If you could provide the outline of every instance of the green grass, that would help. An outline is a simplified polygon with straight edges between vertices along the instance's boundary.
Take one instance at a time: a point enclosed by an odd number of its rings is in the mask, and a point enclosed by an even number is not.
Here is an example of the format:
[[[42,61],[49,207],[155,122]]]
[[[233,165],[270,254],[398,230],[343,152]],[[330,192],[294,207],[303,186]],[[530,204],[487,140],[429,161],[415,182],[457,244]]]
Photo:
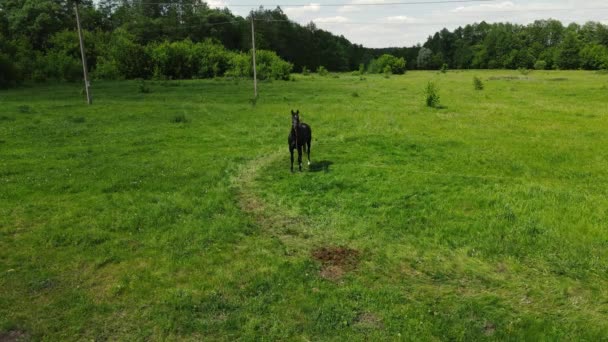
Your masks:
[[[403,76],[297,76],[295,82],[260,82],[260,97],[253,107],[251,82],[222,80],[147,83],[151,93],[140,93],[138,81],[97,83],[93,86],[94,106],[86,106],[77,85],[48,85],[0,92],[0,333],[50,340],[238,339],[297,340],[600,340],[608,335],[608,163],[606,158],[608,77],[592,72],[534,72],[524,77],[516,71],[451,71],[445,74],[413,71]],[[290,173],[287,143],[292,108],[313,128],[311,172]],[[342,246],[359,252],[350,265],[326,265],[311,257],[316,248]],[[424,89],[433,80],[441,98],[441,110],[426,107]],[[474,90],[473,76],[482,78],[484,91]]]

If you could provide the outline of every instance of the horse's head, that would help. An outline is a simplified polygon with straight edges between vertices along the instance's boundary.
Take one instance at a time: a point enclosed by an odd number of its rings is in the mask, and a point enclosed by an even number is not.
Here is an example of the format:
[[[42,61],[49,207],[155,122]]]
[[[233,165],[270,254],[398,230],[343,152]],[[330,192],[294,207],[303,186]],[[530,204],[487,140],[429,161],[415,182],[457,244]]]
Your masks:
[[[295,113],[292,109],[291,111],[292,119],[292,128],[295,129],[297,128],[300,122],[299,115],[299,110],[295,110],[297,111]]]

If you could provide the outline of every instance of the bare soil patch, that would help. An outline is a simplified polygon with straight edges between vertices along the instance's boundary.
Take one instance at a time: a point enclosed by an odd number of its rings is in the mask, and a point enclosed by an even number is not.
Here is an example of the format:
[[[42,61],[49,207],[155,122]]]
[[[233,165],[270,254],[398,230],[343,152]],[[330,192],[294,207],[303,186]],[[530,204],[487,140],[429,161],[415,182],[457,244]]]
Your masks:
[[[11,330],[7,332],[0,332],[0,342],[9,342],[26,341],[30,338],[29,337],[27,333],[23,331],[19,330]]]
[[[358,265],[360,257],[360,252],[351,248],[340,246],[331,246],[327,247],[322,247],[312,251],[312,255],[313,259],[321,263],[322,267],[320,271],[320,276],[329,280],[339,280],[348,272],[354,270]]]
[[[490,336],[494,334],[496,330],[496,326],[494,323],[490,322],[486,322],[486,323],[483,330],[484,330],[484,334],[487,336]]]
[[[358,326],[365,328],[370,328],[379,329],[383,328],[383,324],[381,318],[372,313],[366,312],[364,312],[359,315],[356,320],[355,325]]]

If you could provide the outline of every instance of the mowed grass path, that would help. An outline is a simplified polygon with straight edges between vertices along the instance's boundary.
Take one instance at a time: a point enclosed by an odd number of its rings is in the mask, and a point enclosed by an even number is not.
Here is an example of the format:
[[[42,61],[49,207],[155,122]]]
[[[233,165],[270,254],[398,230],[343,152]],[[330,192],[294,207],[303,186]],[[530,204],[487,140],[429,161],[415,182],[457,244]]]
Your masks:
[[[608,335],[608,76],[590,72],[533,72],[525,77],[514,71],[471,71],[442,73],[416,72],[385,78],[297,76],[295,82],[261,83],[257,106],[251,106],[251,82],[221,80],[150,83],[152,93],[140,94],[137,82],[95,82],[93,107],[84,105],[79,85],[48,85],[0,92],[0,336],[21,336],[37,340],[157,340],[161,339],[224,340],[410,340],[537,339],[600,340]],[[300,109],[302,120],[313,127],[312,171],[290,174],[287,141],[291,109]],[[353,250],[349,265],[331,265],[315,260],[313,253],[326,246]],[[437,83],[443,109],[425,108],[423,90],[430,79]],[[473,90],[473,75],[485,82],[485,91]]]

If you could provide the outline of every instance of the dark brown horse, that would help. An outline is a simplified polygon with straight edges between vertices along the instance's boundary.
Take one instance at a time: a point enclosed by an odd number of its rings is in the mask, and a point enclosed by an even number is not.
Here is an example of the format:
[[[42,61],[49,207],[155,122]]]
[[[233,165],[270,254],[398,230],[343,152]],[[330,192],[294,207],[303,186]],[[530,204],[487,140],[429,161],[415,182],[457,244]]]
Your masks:
[[[308,165],[310,165],[310,153],[312,133],[310,126],[304,123],[301,123],[299,117],[299,109],[295,112],[291,109],[292,121],[292,127],[290,133],[288,137],[288,141],[291,158],[291,171],[293,172],[294,153],[294,149],[297,149],[298,153],[298,160],[299,170],[302,171],[302,153],[303,147],[306,152],[307,150],[308,160]]]

